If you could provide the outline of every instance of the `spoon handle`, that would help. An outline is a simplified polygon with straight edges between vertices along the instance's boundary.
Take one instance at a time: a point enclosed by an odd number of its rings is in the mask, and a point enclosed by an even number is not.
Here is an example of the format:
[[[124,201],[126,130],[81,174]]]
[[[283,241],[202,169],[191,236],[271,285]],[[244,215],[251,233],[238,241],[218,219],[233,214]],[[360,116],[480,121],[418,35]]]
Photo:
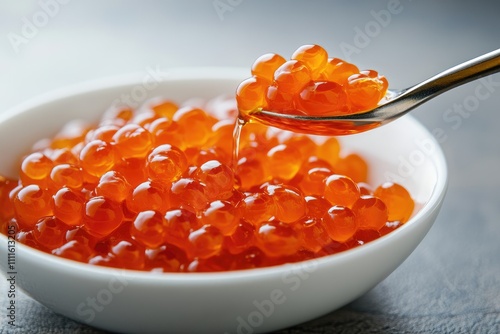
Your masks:
[[[393,118],[398,117],[411,110],[422,103],[456,87],[464,84],[498,72],[500,71],[500,49],[493,51],[470,60],[455,66],[436,75],[426,80],[403,91],[397,99],[400,102],[398,108],[392,109],[391,115],[385,114],[385,118]]]

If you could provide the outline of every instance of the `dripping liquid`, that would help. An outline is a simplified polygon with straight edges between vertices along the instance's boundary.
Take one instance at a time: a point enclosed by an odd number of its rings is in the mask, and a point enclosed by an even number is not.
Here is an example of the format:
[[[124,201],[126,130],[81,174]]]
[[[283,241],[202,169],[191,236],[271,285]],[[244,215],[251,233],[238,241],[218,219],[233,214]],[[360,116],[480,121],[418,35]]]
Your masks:
[[[232,165],[233,172],[236,173],[237,166],[239,158],[240,140],[242,130],[247,121],[245,120],[240,116],[238,116],[236,121],[235,126],[233,133],[233,148]]]

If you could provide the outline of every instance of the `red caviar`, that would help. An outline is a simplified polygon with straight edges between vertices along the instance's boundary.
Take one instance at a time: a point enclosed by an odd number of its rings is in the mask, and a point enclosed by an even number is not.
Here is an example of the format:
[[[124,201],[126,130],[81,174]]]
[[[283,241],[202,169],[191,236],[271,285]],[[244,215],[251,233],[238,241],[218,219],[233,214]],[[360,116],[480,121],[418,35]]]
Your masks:
[[[388,83],[385,77],[372,70],[359,70],[356,66],[338,58],[329,58],[325,49],[318,45],[303,45],[294,52],[290,60],[286,61],[282,56],[275,54],[267,54],[258,58],[252,66],[252,77],[242,82],[238,88],[236,96],[240,110],[244,115],[249,115],[253,112],[260,110],[268,110],[281,113],[302,114],[321,116],[330,116],[361,112],[375,108],[384,97],[387,91]]]
[[[238,159],[231,164],[234,122],[227,119],[237,115],[236,101],[242,113],[269,103],[290,110],[299,105],[319,113],[328,112],[322,103],[333,97],[329,89],[338,90],[335,103],[347,104],[349,112],[369,106],[351,102],[352,96],[365,94],[371,104],[377,103],[386,88],[385,81],[373,71],[359,72],[355,66],[335,58],[330,60],[320,46],[305,46],[298,49],[289,61],[275,54],[263,55],[252,67],[253,77],[240,86],[235,100],[217,98],[200,107],[180,106],[171,101],[154,100],[135,110],[129,108],[109,109],[95,127],[73,121],[53,138],[39,141],[22,161],[19,170],[20,180],[0,179],[0,226],[5,234],[9,225],[16,227],[18,241],[54,255],[90,264],[149,271],[181,272],[235,270],[262,267],[314,258],[356,247],[388,233],[405,223],[413,214],[414,202],[405,187],[394,183],[367,184],[369,165],[359,154],[343,155],[337,138],[318,138],[280,131],[253,122],[242,128]]]

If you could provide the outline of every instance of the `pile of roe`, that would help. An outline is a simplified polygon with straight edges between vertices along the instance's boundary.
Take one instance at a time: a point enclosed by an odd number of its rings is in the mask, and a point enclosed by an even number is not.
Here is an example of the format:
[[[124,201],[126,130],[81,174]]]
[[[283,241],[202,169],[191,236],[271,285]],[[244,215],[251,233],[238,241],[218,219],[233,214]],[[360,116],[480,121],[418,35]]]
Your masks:
[[[360,70],[353,64],[338,58],[329,58],[326,50],[318,45],[303,45],[294,52],[289,60],[275,53],[264,54],[256,60],[251,69],[252,76],[240,84],[237,91],[238,106],[244,115],[250,115],[261,110],[266,110],[280,113],[317,116],[335,116],[361,112],[374,109],[385,96],[388,86],[388,80],[373,70]]]
[[[41,140],[34,145],[32,152],[23,158],[19,168],[20,180],[0,179],[0,227],[5,234],[8,225],[16,225],[17,241],[54,255],[91,264],[138,270],[174,272],[224,271],[268,266],[314,258],[339,252],[363,244],[391,231],[407,221],[413,210],[413,201],[405,188],[393,183],[386,183],[374,188],[367,184],[368,164],[357,154],[341,156],[338,139],[331,137],[316,141],[307,136],[277,130],[258,124],[246,124],[241,137],[239,159],[232,170],[233,121],[237,114],[234,100],[215,99],[202,106],[178,106],[170,101],[151,103],[138,109],[116,108],[107,110],[97,126],[75,121],[67,124],[54,138]]]

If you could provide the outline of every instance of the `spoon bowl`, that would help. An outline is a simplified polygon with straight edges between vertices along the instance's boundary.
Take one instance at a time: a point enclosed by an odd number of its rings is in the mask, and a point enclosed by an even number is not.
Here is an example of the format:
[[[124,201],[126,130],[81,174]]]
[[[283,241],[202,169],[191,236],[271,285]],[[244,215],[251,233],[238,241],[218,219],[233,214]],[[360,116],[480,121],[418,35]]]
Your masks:
[[[434,222],[444,197],[447,183],[446,165],[442,151],[430,133],[412,117],[405,117],[386,126],[355,136],[342,137],[341,141],[346,150],[358,152],[366,158],[371,167],[370,181],[376,183],[391,179],[404,185],[419,204],[413,216],[405,225],[379,239],[351,250],[317,259],[286,265],[251,270],[211,273],[153,273],[94,266],[60,258],[12,241],[7,236],[0,234],[1,271],[8,278],[14,278],[17,287],[55,312],[85,324],[113,332],[126,333],[245,333],[267,332],[295,325],[323,315],[336,309],[364,294],[395,270],[417,246]],[[127,94],[143,84],[143,74],[78,85],[40,98],[0,115],[0,174],[16,177],[15,166],[21,157],[37,139],[52,135],[66,122],[73,119],[96,120],[109,105],[123,94]],[[150,96],[162,96],[181,102],[193,97],[210,98],[223,94],[234,94],[234,89],[246,75],[246,70],[220,68],[183,70],[171,71],[149,92]],[[15,247],[13,253],[8,247]]]
[[[406,114],[423,103],[449,90],[469,82],[500,71],[500,49],[491,52],[475,58],[453,67],[409,88],[401,90],[389,90],[385,97],[375,109],[358,113],[329,116],[314,116],[287,114],[264,110],[258,110],[251,113],[249,119],[284,129],[292,129],[305,133],[319,135],[332,135],[336,136],[353,134],[367,131],[388,123]]]

